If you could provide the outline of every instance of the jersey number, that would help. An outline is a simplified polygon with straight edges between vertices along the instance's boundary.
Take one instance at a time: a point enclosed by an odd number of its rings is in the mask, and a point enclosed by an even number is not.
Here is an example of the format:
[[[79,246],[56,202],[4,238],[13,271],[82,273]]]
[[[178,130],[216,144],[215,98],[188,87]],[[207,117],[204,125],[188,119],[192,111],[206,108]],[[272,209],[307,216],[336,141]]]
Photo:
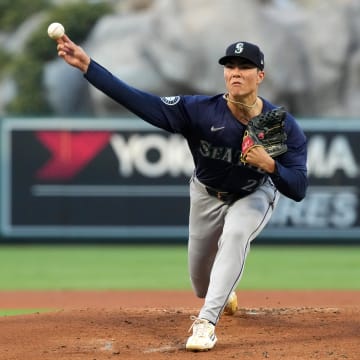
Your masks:
[[[248,182],[248,183],[242,187],[242,190],[249,192],[253,192],[257,187],[259,183],[259,181],[254,179],[250,179],[246,181]]]

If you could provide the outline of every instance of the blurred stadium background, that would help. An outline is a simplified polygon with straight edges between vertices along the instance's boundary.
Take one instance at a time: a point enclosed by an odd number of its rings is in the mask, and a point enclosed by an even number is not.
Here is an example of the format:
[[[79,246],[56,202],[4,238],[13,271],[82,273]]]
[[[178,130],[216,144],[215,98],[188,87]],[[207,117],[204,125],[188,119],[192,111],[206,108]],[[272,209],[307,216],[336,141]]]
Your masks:
[[[46,35],[47,25],[54,21],[62,22],[72,39],[87,49],[91,56],[130,84],[162,96],[171,96],[181,93],[201,93],[212,94],[224,92],[222,70],[216,62],[228,44],[239,39],[258,43],[265,53],[267,79],[261,91],[263,96],[280,105],[285,105],[301,122],[309,139],[309,172],[310,186],[307,198],[299,204],[283,198],[270,224],[258,240],[258,244],[283,244],[360,245],[359,195],[360,153],[359,149],[360,123],[360,2],[353,0],[273,0],[239,1],[136,0],[90,1],[2,0],[0,4],[0,85],[1,157],[0,170],[1,188],[0,241],[6,245],[24,243],[67,244],[72,243],[111,244],[136,243],[187,244],[188,195],[187,182],[192,170],[192,163],[184,140],[150,127],[88,86],[80,74],[57,59],[56,46]]]

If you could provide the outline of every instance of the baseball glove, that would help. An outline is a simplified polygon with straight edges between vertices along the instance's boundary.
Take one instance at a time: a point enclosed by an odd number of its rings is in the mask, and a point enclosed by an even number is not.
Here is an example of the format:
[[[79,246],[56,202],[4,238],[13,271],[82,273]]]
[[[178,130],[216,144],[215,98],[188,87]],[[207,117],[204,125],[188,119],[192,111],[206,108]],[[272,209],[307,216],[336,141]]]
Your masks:
[[[242,144],[241,161],[246,163],[246,155],[253,147],[262,146],[267,152],[273,158],[286,152],[287,148],[286,141],[287,137],[284,128],[285,124],[286,112],[283,107],[280,107],[261,114],[251,119],[248,124],[243,139]]]

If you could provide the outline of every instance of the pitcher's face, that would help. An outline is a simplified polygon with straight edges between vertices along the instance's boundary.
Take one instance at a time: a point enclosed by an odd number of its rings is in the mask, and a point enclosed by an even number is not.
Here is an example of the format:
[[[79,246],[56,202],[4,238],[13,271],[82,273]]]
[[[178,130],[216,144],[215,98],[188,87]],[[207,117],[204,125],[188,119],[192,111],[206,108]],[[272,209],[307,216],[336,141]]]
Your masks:
[[[257,93],[258,86],[264,78],[264,71],[259,70],[256,66],[249,62],[245,62],[242,60],[233,60],[224,65],[224,78],[227,91],[231,97],[235,99],[241,97],[245,97],[253,93]]]

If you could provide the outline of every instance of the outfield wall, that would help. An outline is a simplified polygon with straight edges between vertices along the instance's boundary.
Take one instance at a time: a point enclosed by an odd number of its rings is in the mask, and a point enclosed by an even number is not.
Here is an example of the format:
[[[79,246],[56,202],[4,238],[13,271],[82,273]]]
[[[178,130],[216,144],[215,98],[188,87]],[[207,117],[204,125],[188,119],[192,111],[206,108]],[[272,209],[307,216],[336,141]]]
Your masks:
[[[193,170],[192,160],[186,142],[182,137],[158,130],[135,118],[114,119],[102,118],[93,119],[45,118],[6,118],[1,120],[1,206],[0,221],[1,241],[8,242],[24,239],[29,242],[40,239],[101,239],[98,241],[128,242],[133,239],[146,241],[185,242],[187,237],[188,210],[189,206],[188,182]],[[270,223],[259,239],[281,242],[321,242],[360,243],[359,189],[360,159],[360,120],[338,119],[303,119],[301,123],[308,137],[308,161],[310,186],[306,199],[298,203],[282,197]]]

